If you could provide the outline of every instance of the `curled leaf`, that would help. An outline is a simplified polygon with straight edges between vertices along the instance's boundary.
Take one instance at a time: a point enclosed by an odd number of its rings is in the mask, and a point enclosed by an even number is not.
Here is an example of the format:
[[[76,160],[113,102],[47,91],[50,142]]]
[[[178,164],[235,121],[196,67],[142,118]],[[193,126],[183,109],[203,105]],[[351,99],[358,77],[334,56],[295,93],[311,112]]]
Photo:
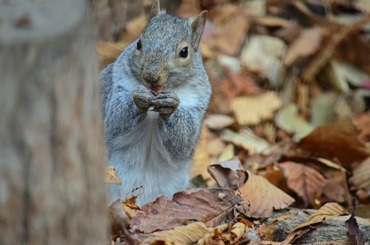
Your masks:
[[[327,221],[333,217],[342,215],[346,215],[349,214],[342,206],[337,203],[331,202],[332,203],[327,203],[318,210],[313,214],[307,220],[296,227],[291,233],[291,234],[301,229],[308,227],[312,225],[319,224],[326,220]]]

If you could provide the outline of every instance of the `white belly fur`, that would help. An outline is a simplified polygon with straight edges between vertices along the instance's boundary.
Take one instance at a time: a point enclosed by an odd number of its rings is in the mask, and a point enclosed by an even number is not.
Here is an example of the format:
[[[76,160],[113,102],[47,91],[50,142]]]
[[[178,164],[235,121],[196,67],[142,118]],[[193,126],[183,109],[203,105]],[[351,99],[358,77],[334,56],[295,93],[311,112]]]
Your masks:
[[[188,174],[190,166],[190,161],[186,162],[174,162],[163,145],[158,127],[157,118],[158,114],[150,111],[145,120],[127,134],[119,138],[114,143],[116,150],[112,151],[109,160],[109,164],[115,167],[118,174],[122,181],[122,186],[110,184],[109,188],[110,200],[125,199],[134,195],[142,194],[138,196],[137,203],[140,206],[154,200],[160,195],[164,195],[171,199],[174,193],[186,188],[188,184]],[[133,192],[132,191],[142,186],[144,188]]]

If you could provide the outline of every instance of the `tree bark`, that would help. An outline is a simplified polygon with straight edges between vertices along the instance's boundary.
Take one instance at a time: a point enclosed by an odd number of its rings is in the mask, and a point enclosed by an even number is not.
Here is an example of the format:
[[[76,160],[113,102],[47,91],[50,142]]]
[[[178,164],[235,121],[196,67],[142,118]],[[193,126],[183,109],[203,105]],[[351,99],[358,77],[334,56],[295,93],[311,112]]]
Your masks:
[[[350,238],[347,233],[348,229],[345,222],[350,218],[350,214],[345,216],[340,216],[334,217],[328,221],[325,221],[315,229],[305,234],[294,242],[294,244],[331,244],[335,242],[347,244],[356,244]],[[310,215],[300,210],[291,209],[291,213],[298,213],[298,215],[290,217],[286,220],[280,221],[276,224],[273,234],[273,241],[284,241],[290,232],[296,227],[307,220]],[[369,239],[370,229],[370,223],[365,219],[359,217],[355,217],[359,226],[360,231],[365,235],[365,238]],[[268,218],[266,224],[269,225],[278,217],[284,215],[287,211],[275,211],[272,217]]]
[[[107,218],[106,197],[104,181],[105,152],[104,141],[99,102],[98,61],[95,49],[95,37],[84,0],[19,1],[0,1],[0,182],[0,244],[105,244],[107,235]]]

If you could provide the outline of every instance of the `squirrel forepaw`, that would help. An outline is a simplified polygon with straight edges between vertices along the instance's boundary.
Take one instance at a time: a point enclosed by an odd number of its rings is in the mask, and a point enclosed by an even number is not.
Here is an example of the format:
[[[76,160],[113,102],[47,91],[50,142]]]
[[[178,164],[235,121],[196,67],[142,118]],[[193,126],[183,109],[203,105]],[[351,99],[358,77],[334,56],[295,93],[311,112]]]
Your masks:
[[[162,92],[152,100],[152,104],[154,105],[153,111],[155,111],[159,113],[162,117],[166,118],[170,116],[177,108],[180,102],[178,97],[175,93],[171,92]]]
[[[144,112],[148,111],[148,110],[152,105],[153,94],[148,90],[143,87],[140,87],[135,90],[132,91],[132,95],[134,103],[135,103],[139,110],[139,111]]]

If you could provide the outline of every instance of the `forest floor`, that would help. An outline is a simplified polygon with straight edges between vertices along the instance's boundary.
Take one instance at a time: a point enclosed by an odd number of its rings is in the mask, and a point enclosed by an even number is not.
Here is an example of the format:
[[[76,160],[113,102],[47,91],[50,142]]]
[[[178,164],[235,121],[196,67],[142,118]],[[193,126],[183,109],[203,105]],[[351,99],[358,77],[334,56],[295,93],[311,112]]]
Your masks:
[[[370,2],[365,0],[359,1],[292,1],[236,1],[202,0],[199,6],[209,11],[208,18],[201,45],[205,66],[213,87],[213,97],[205,120],[201,139],[195,153],[192,174],[192,182],[197,188],[178,193],[172,200],[160,198],[140,209],[134,205],[134,198],[112,206],[111,210],[116,219],[112,238],[131,244],[138,242],[165,244],[280,244],[301,243],[314,231],[325,229],[325,222],[332,218],[347,215],[342,222],[347,232],[341,237],[313,241],[325,244],[368,244],[370,235],[360,228],[370,226],[370,98]],[[113,61],[126,46],[137,38],[147,22],[146,16],[139,16],[127,24],[118,43],[100,42],[98,48],[101,57],[102,67]],[[278,237],[275,230],[278,223],[294,218],[300,212],[308,213],[307,217],[286,233],[284,238]],[[196,15],[201,10],[194,0],[183,0],[175,14],[185,18]],[[141,190],[132,190],[139,195]]]

